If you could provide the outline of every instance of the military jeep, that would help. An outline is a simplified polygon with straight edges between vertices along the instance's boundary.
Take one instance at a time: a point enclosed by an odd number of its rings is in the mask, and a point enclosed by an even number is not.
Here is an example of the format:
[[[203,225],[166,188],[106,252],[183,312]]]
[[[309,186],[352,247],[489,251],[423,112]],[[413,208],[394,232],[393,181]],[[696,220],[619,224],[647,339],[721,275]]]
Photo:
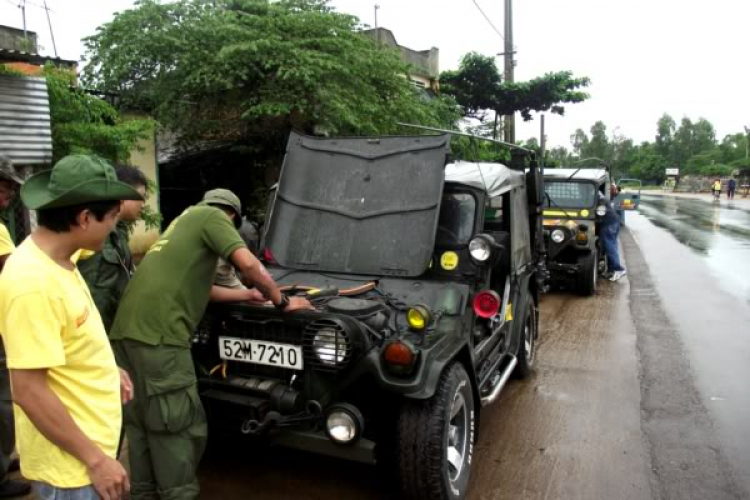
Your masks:
[[[543,218],[544,232],[547,250],[547,267],[551,275],[551,285],[572,289],[584,296],[590,296],[596,292],[599,275],[606,270],[606,261],[599,238],[598,226],[606,211],[605,203],[610,199],[610,177],[607,169],[561,169],[545,169],[544,176],[545,192]]]
[[[291,134],[278,184],[270,203],[260,250],[268,270],[286,293],[309,296],[317,311],[284,314],[270,307],[212,305],[195,334],[193,350],[201,395],[212,429],[265,438],[269,443],[345,459],[381,465],[396,476],[402,498],[462,499],[466,494],[482,407],[494,402],[512,375],[527,377],[533,368],[539,331],[539,269],[541,265],[541,179],[535,164],[520,153],[514,169],[499,164],[447,163],[450,137],[444,134],[402,137],[321,139]]]

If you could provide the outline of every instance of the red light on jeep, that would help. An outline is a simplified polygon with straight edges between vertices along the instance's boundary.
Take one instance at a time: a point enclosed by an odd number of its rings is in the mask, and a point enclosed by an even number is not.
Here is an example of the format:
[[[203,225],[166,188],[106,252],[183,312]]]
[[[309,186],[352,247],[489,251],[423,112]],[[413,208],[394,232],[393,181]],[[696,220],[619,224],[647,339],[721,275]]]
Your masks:
[[[476,315],[484,319],[488,319],[497,315],[501,306],[501,300],[499,295],[495,291],[489,290],[481,291],[474,297],[473,306]]]
[[[268,263],[273,264],[277,264],[270,248],[266,247],[263,251],[263,260]]]
[[[383,358],[388,364],[403,367],[409,367],[415,362],[416,354],[413,348],[402,341],[397,340],[388,344],[383,351]]]

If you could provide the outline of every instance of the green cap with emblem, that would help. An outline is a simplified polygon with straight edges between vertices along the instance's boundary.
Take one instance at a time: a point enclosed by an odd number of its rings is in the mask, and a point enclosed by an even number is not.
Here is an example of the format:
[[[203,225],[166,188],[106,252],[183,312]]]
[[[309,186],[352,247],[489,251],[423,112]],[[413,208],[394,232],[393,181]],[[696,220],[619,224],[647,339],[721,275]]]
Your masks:
[[[24,182],[20,175],[16,172],[15,168],[10,158],[6,155],[0,154],[0,180],[7,180],[19,185],[23,185]]]
[[[142,196],[128,184],[118,181],[115,170],[112,165],[102,158],[91,155],[70,155],[59,160],[51,170],[38,173],[28,179],[21,189],[20,195],[23,202],[29,209],[39,210],[64,207],[99,201],[132,200],[143,200]]]
[[[235,213],[234,225],[238,228],[242,225],[241,206],[241,201],[232,191],[225,189],[214,189],[205,193],[203,200],[204,203],[212,205],[220,205],[230,207]]]

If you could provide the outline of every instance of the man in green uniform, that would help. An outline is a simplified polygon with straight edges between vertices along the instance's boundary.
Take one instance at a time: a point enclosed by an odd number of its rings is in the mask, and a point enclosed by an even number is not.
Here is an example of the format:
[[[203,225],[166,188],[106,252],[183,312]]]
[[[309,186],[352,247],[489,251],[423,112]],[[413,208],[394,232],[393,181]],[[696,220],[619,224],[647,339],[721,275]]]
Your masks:
[[[103,321],[106,331],[110,331],[118,305],[133,272],[133,264],[129,243],[130,225],[139,219],[144,204],[144,200],[127,200],[121,202],[119,220],[115,229],[108,237],[101,251],[94,254],[82,253],[78,262],[78,267],[86,282]],[[131,186],[145,198],[147,183],[145,175],[137,168],[126,165],[117,165],[115,168],[118,180]]]
[[[198,396],[196,376],[190,350],[192,335],[211,297],[217,292],[237,292],[229,289],[212,290],[218,257],[231,261],[239,271],[244,282],[285,312],[313,308],[307,300],[283,295],[264,267],[248,249],[236,229],[240,222],[241,205],[239,199],[228,190],[215,190],[206,194],[203,202],[186,210],[173,222],[144,258],[125,292],[117,312],[110,336],[120,366],[131,371],[136,397],[125,409],[124,424],[128,440],[131,477],[131,496],[133,500],[161,499],[166,500],[199,499],[196,470],[207,439],[206,418]]]

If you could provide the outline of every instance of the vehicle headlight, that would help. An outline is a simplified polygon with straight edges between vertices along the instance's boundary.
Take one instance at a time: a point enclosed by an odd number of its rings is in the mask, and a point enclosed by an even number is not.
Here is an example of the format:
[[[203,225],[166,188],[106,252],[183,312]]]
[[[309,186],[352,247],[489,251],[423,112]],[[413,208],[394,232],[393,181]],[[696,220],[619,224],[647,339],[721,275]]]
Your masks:
[[[598,206],[596,210],[596,214],[601,217],[605,215],[607,210],[606,207],[607,206],[601,205],[599,206]]]
[[[565,237],[565,233],[560,229],[555,229],[551,234],[551,238],[554,243],[558,243],[558,244],[564,241]]]
[[[432,318],[429,308],[423,305],[416,305],[409,309],[407,313],[407,321],[411,329],[419,332],[425,330],[431,322]]]
[[[486,262],[490,257],[492,253],[492,249],[491,244],[486,238],[480,237],[476,237],[470,241],[469,246],[469,251],[471,256],[475,261],[480,262]]]
[[[330,366],[334,366],[341,363],[345,360],[348,347],[348,340],[346,336],[342,335],[336,330],[332,328],[326,328],[318,331],[313,339],[313,350],[318,359],[324,364]]]
[[[331,440],[339,444],[349,444],[354,442],[361,436],[364,426],[364,420],[360,412],[354,407],[348,404],[337,404],[328,411],[326,418],[326,432]]]

